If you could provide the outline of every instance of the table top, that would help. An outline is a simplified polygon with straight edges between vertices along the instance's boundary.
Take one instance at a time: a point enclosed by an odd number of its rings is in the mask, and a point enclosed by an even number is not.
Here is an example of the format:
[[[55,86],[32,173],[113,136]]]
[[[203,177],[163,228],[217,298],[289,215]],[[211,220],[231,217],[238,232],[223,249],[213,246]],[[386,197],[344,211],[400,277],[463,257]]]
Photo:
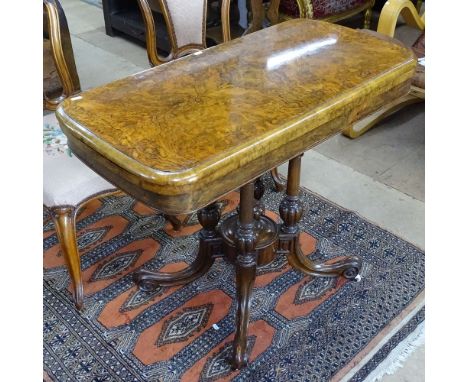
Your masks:
[[[93,169],[124,190],[167,213],[186,213],[200,208],[343,129],[347,124],[373,111],[384,103],[407,92],[416,63],[412,52],[404,47],[355,30],[329,23],[304,19],[295,19],[142,72],[82,93],[63,102],[57,111],[57,117],[73,151]]]

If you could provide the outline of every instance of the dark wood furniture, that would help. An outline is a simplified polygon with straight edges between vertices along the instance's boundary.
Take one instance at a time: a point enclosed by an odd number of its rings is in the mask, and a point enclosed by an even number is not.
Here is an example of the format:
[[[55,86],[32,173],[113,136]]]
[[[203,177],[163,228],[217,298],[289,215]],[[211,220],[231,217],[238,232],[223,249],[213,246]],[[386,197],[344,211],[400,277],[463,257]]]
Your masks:
[[[258,266],[270,262],[278,255],[286,255],[290,265],[313,277],[356,277],[362,261],[355,257],[343,257],[327,263],[314,263],[300,251],[298,223],[304,210],[299,195],[301,153],[342,130],[348,124],[380,107],[390,100],[406,94],[409,90],[416,63],[412,52],[407,48],[358,31],[320,21],[296,19],[263,30],[83,93],[77,98],[65,100],[56,113],[73,152],[98,173],[131,195],[167,214],[178,214],[196,211],[202,227],[197,258],[190,267],[175,273],[151,272],[143,269],[135,274],[135,280],[144,290],[158,285],[176,285],[189,282],[204,274],[216,258],[223,257],[235,264],[237,288],[236,332],[234,341],[233,368],[240,368],[247,363],[247,336],[251,294]],[[289,159],[287,190],[278,210],[283,222],[278,224],[263,214],[260,187],[255,188],[256,178]],[[240,205],[238,213],[219,224],[220,214],[214,202],[240,186]]]

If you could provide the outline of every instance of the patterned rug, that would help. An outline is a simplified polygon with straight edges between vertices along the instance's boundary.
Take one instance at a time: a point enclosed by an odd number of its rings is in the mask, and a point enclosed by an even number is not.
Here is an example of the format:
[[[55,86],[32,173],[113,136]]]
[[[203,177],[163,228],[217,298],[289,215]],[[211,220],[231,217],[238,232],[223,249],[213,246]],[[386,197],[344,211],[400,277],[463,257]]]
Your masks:
[[[302,250],[313,259],[324,260],[351,254],[362,256],[364,263],[361,282],[348,281],[343,278],[311,278],[291,269],[283,256],[259,270],[254,289],[249,334],[250,364],[241,371],[231,371],[227,359],[231,352],[235,320],[235,287],[233,266],[219,258],[205,276],[185,286],[159,288],[150,293],[139,291],[132,280],[132,273],[139,268],[173,271],[181,269],[193,260],[197,243],[196,232],[200,229],[194,217],[183,231],[175,232],[163,217],[148,207],[123,194],[92,200],[80,212],[77,225],[79,247],[81,251],[85,296],[85,310],[80,313],[75,310],[67,273],[52,222],[46,218],[44,224],[44,309],[43,340],[44,379],[55,381],[205,381],[313,381],[364,380],[395,347],[423,321],[424,253],[413,245],[304,189],[301,196],[307,208],[301,223],[304,232],[301,237]],[[266,179],[267,190],[264,199],[270,217],[278,219],[276,212],[282,195],[272,191],[272,184]],[[232,213],[240,197],[234,191],[219,204],[226,216]]]

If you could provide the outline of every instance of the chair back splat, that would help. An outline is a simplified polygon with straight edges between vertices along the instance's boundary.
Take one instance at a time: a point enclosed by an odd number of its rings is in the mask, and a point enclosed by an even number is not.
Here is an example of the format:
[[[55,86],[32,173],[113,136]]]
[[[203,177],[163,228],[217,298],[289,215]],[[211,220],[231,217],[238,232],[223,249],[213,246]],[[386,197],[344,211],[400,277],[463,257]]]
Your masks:
[[[206,48],[206,28],[207,0],[158,0],[158,4],[163,14],[171,44],[171,51],[169,55],[165,57],[161,57],[157,51],[156,36],[156,26],[149,0],[138,0],[145,26],[148,59],[153,67]],[[230,0],[223,0],[222,5],[221,19],[223,30],[223,40],[227,42],[230,38],[229,27],[229,12],[223,11],[229,8]]]

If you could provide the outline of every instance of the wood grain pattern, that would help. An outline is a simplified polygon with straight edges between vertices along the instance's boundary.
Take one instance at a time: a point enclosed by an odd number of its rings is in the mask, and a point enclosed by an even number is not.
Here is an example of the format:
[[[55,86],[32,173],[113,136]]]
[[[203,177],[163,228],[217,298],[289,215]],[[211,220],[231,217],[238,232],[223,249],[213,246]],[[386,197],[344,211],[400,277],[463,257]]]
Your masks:
[[[75,154],[109,181],[143,201],[169,214],[189,213],[202,207],[342,130],[348,124],[377,109],[385,103],[408,92],[416,62],[410,49],[344,27],[314,20],[295,19],[200,52],[83,93],[65,101],[57,111],[57,116]]]

